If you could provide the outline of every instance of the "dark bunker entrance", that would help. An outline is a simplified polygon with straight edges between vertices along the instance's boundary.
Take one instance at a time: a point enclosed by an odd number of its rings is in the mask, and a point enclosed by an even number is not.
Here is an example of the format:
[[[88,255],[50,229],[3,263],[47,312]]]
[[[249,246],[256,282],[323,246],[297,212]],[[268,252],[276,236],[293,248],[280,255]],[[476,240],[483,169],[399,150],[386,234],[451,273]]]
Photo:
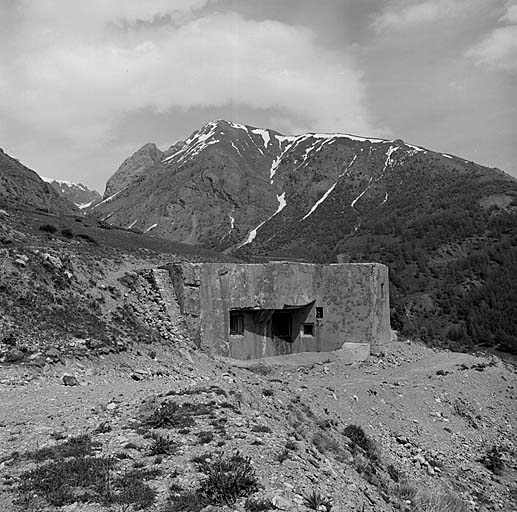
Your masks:
[[[239,343],[239,339],[245,346],[249,343],[270,343],[274,345],[274,353],[281,354],[288,354],[296,352],[294,345],[298,344],[303,337],[306,342],[310,337],[314,338],[316,334],[314,326],[315,311],[314,302],[303,305],[284,305],[283,309],[230,309],[229,314],[229,329],[230,339]]]

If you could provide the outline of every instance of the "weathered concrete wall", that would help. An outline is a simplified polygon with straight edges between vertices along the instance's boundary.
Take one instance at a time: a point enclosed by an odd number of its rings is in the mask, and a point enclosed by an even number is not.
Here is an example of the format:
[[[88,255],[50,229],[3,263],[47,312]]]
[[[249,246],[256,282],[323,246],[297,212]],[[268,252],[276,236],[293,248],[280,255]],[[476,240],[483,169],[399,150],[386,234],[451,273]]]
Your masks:
[[[290,263],[251,264],[209,263],[171,265],[169,269],[180,307],[193,337],[201,347],[218,354],[239,359],[250,359],[275,355],[308,351],[329,351],[339,349],[344,342],[370,343],[372,352],[377,352],[390,338],[388,280],[387,268],[379,264],[343,264],[321,265],[288,262]],[[293,340],[289,342],[271,337],[271,322],[257,323],[258,310],[281,310],[290,307],[299,307],[293,311]],[[229,335],[229,310],[244,310],[245,335]],[[314,336],[304,336],[299,332],[303,322],[314,323]],[[323,319],[316,319],[316,307],[323,307]]]

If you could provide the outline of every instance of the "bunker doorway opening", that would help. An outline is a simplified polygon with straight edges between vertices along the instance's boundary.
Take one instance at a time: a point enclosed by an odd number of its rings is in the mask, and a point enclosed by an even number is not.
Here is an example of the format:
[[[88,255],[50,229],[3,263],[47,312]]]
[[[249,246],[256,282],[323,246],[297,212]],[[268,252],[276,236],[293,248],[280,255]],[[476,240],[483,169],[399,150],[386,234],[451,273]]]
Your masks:
[[[284,341],[291,342],[293,341],[292,330],[292,315],[290,311],[275,311],[272,316],[271,323],[272,333],[273,337],[281,339]]]

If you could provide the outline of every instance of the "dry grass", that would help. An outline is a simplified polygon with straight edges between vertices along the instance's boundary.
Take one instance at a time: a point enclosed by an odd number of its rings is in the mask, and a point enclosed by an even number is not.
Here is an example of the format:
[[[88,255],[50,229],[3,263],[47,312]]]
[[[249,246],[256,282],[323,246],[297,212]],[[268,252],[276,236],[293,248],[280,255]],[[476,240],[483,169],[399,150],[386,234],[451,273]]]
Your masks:
[[[439,488],[437,489],[418,489],[412,501],[413,505],[412,512],[468,512],[469,509],[466,503],[455,493],[448,489]]]

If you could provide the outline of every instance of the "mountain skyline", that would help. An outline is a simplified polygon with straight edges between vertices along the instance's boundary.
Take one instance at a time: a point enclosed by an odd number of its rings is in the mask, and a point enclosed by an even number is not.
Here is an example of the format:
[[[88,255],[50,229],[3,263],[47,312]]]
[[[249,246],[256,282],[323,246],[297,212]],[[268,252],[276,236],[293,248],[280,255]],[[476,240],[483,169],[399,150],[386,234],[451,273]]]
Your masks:
[[[237,123],[275,129],[289,135],[310,132],[341,132],[388,139],[398,138],[505,170],[515,176],[517,159],[515,111],[517,64],[517,7],[512,0],[372,0],[368,2],[328,0],[321,6],[307,0],[296,1],[204,0],[92,2],[86,8],[64,0],[37,2],[10,0],[0,5],[5,30],[0,35],[0,139],[3,149],[50,178],[83,183],[99,190],[125,157],[150,140],[163,150],[212,119],[229,119]]]

